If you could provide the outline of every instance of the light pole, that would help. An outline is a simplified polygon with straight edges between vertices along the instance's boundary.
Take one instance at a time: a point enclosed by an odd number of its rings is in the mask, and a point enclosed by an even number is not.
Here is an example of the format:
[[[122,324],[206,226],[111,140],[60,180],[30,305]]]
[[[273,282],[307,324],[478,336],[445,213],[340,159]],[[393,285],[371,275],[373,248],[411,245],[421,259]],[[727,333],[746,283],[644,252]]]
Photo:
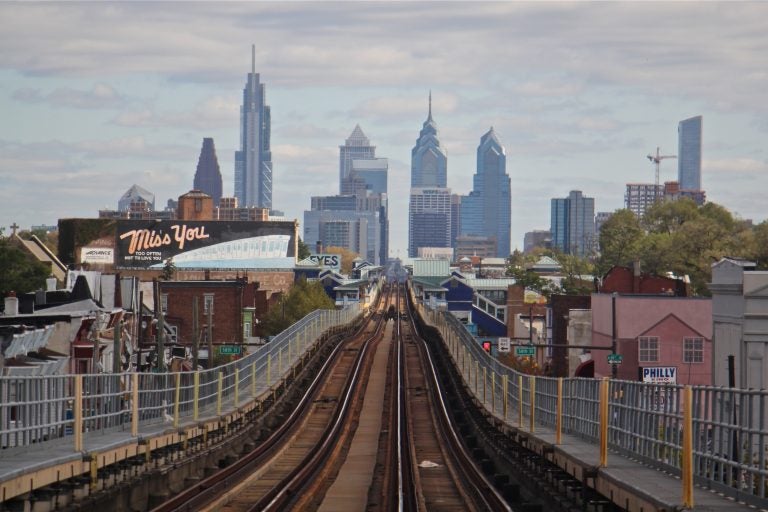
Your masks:
[[[612,307],[612,352],[615,356],[617,348],[617,330],[616,307],[616,301],[618,293],[613,291],[611,299]],[[618,366],[614,361],[611,365],[612,378],[616,379],[617,377]]]

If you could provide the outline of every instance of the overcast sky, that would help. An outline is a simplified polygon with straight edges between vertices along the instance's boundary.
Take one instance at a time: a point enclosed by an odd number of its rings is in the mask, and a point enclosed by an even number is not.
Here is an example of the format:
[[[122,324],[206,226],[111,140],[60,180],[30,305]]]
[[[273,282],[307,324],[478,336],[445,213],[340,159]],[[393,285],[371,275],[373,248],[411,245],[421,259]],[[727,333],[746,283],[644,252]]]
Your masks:
[[[522,248],[525,231],[549,228],[550,199],[578,189],[595,200],[597,212],[622,208],[626,182],[653,182],[654,168],[645,156],[659,146],[663,154],[677,154],[677,122],[694,115],[703,115],[703,186],[708,197],[744,219],[765,220],[768,119],[768,3],[643,3],[290,2],[184,3],[0,3],[0,10],[0,226],[52,224],[65,217],[95,217],[100,208],[116,208],[118,199],[134,183],[154,192],[158,209],[191,188],[203,137],[214,137],[226,195],[233,195],[234,154],[239,137],[239,106],[251,59],[251,44],[256,44],[256,63],[272,110],[273,206],[301,222],[312,195],[338,194],[338,148],[358,122],[377,149],[377,156],[390,158],[391,255],[406,256],[410,153],[426,115],[429,89],[433,95],[433,115],[448,156],[448,184],[457,194],[470,192],[480,137],[492,125],[505,146],[512,187],[512,247]],[[666,159],[661,166],[661,181],[677,179],[677,162]]]

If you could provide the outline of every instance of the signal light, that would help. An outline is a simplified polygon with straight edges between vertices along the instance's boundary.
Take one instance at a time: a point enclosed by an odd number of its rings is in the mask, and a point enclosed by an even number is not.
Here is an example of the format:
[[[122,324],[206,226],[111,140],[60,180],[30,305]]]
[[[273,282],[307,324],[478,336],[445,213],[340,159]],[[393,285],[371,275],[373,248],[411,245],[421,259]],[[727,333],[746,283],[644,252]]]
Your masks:
[[[491,352],[491,343],[490,341],[486,341],[482,343],[483,349],[484,350],[489,353]]]

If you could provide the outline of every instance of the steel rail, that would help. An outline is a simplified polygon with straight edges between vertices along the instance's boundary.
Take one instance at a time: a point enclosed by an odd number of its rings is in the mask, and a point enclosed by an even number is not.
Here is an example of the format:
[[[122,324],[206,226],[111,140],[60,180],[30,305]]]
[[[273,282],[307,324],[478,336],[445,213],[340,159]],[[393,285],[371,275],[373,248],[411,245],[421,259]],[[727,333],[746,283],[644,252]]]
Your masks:
[[[316,374],[309,386],[283,423],[262,442],[250,452],[231,465],[196,483],[153,509],[152,512],[191,511],[195,510],[211,501],[223,491],[238,483],[248,476],[258,464],[271,454],[277,451],[282,439],[295,431],[299,424],[298,420],[304,413],[306,407],[312,403],[320,389],[320,384],[327,375],[343,348],[345,343],[337,343]],[[355,336],[361,335],[365,327],[365,323],[356,331]]]
[[[420,349],[426,356],[425,360],[432,383],[431,392],[438,406],[440,427],[447,441],[446,445],[457,462],[464,477],[465,483],[470,485],[473,496],[482,501],[486,510],[495,511],[511,511],[512,509],[501,494],[484,474],[473,459],[462,441],[461,437],[454,427],[444,397],[444,391],[437,374],[432,356],[424,339],[418,335],[418,330],[414,318],[412,305],[406,293],[406,301],[408,305],[409,319],[414,337],[419,344]]]
[[[327,456],[335,446],[354,403],[353,394],[362,381],[363,365],[373,344],[381,335],[385,321],[384,315],[380,315],[377,320],[376,329],[373,334],[364,341],[355,361],[353,370],[345,384],[343,399],[339,402],[334,419],[322,435],[322,443],[313,447],[306,458],[293,470],[264,496],[249,508],[249,512],[264,511],[285,510],[296,495],[326,463]]]

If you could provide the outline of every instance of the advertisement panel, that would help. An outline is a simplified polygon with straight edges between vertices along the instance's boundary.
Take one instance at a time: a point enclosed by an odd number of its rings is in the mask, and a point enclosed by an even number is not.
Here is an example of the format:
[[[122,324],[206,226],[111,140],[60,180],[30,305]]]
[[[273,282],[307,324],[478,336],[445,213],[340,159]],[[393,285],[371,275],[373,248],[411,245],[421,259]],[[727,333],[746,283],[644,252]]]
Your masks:
[[[80,252],[80,263],[99,264],[114,264],[114,252],[112,248],[98,247],[83,247]]]
[[[133,269],[161,269],[171,257],[176,268],[253,268],[273,264],[280,267],[293,264],[295,257],[296,224],[291,222],[233,221],[141,220],[121,220],[117,222],[115,263],[118,268]]]
[[[318,265],[322,268],[333,269],[339,271],[341,267],[341,256],[337,254],[311,254],[308,259],[312,261]]]
[[[657,384],[677,384],[677,367],[641,367],[642,382]]]

